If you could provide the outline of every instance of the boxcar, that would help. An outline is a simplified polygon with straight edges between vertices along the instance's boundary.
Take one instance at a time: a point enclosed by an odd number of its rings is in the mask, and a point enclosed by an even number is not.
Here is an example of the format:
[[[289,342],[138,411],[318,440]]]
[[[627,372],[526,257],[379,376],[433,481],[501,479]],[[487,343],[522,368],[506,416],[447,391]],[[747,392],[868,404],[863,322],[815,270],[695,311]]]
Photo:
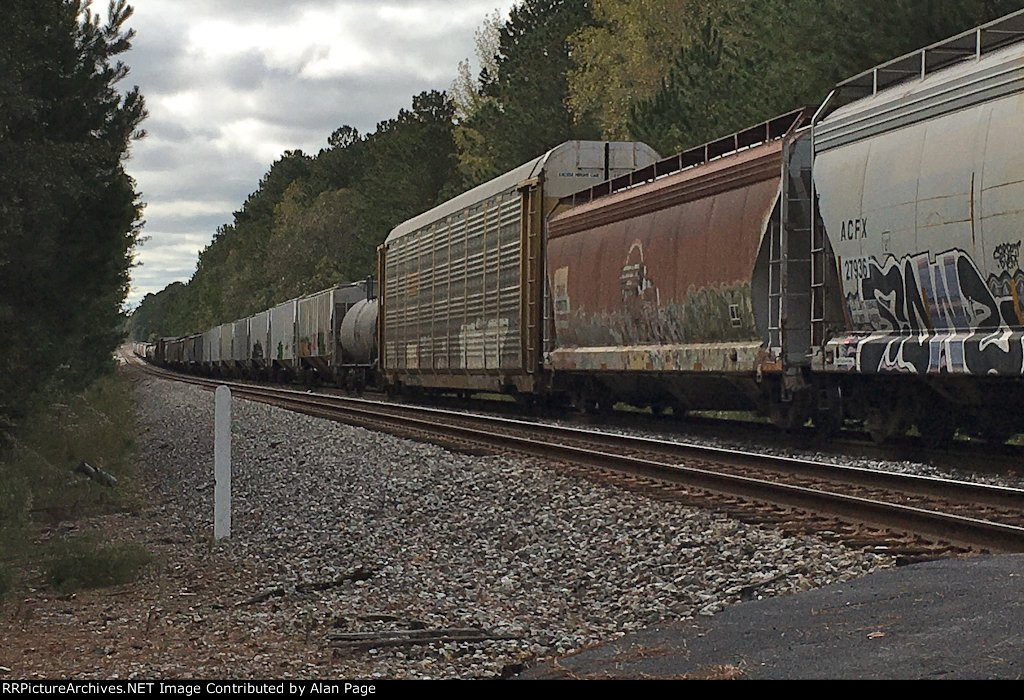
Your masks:
[[[184,365],[187,370],[191,372],[201,372],[204,360],[204,334],[195,334],[185,339],[184,344]]]
[[[167,366],[182,370],[185,366],[185,345],[186,339],[182,338],[164,339],[165,355],[164,361]]]
[[[940,438],[973,415],[980,431],[999,440],[1024,426],[1024,391],[1024,274],[1020,257],[1024,227],[1024,141],[1020,136],[1024,106],[1024,14],[1019,13],[890,62],[840,84],[824,108],[814,135],[814,177],[825,235],[815,250],[815,269],[829,272],[815,280],[814,365],[839,385],[879,438],[902,430],[907,423],[916,423],[921,433]]]
[[[221,326],[216,326],[209,329],[202,334],[203,339],[201,361],[203,371],[208,374],[212,374],[219,366],[221,358]]]
[[[233,355],[233,343],[234,325],[231,321],[220,325],[219,336],[219,348],[217,368],[221,373],[230,373],[234,366]]]

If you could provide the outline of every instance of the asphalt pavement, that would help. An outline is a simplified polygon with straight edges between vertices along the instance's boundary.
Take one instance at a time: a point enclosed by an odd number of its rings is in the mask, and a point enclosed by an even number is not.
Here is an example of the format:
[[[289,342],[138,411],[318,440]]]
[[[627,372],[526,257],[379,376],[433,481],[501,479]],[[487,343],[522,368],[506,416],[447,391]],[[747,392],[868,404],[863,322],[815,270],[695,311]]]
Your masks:
[[[790,596],[738,604],[712,617],[693,622],[658,626],[524,672],[522,678],[681,678],[812,679],[1016,679],[1024,676],[1024,555],[974,558],[932,562],[880,572],[862,579]]]

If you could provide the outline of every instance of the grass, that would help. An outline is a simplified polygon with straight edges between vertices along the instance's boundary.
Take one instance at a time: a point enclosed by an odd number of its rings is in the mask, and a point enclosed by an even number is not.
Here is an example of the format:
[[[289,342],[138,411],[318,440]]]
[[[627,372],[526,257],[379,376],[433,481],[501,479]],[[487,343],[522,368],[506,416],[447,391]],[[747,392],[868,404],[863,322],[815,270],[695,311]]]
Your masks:
[[[8,593],[13,590],[15,581],[14,573],[10,567],[0,562],[0,598],[2,598]]]
[[[135,429],[131,383],[125,375],[104,376],[83,393],[40,399],[16,433],[12,448],[0,456],[0,597],[41,574],[46,583],[62,590],[120,584],[135,577],[149,557],[135,545],[111,543],[114,538],[100,533],[107,544],[99,545],[87,538],[39,543],[37,535],[41,529],[62,522],[85,520],[93,516],[135,510],[133,455]],[[72,472],[82,460],[115,476],[119,482],[112,489]]]
[[[65,592],[81,589],[114,586],[130,582],[136,579],[141,571],[151,560],[150,554],[141,546],[131,543],[98,544],[91,538],[80,537],[61,541],[53,544],[45,562],[45,580],[51,586]]]

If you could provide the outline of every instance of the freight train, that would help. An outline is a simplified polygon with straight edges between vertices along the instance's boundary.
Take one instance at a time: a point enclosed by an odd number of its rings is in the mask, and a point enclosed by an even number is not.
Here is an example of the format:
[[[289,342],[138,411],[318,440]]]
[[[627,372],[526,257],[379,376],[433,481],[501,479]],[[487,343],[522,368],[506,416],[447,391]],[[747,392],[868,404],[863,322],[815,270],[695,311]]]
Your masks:
[[[354,387],[373,383],[392,391],[501,392],[528,402],[561,402],[600,412],[620,402],[681,415],[694,410],[756,410],[789,428],[812,422],[827,432],[856,419],[881,441],[915,428],[929,444],[943,444],[959,429],[998,443],[1024,430],[1024,276],[1020,261],[1024,206],[1024,11],[883,64],[842,83],[814,110],[800,110],[665,160],[639,143],[571,142],[394,228],[378,251],[376,282],[336,288],[188,338],[163,340],[153,350],[154,362],[197,371],[331,379]]]

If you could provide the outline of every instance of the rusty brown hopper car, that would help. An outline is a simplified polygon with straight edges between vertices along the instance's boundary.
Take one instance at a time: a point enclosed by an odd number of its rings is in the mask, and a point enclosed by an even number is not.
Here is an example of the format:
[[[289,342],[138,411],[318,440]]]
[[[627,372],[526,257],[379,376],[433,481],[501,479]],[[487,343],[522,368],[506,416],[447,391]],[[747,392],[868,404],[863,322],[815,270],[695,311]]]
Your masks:
[[[546,257],[554,330],[546,362],[554,374],[555,386],[588,406],[618,401],[679,411],[694,409],[751,409],[763,405],[764,373],[781,372],[782,360],[772,349],[772,329],[779,330],[778,316],[780,280],[769,279],[772,262],[779,273],[784,155],[806,114],[798,112],[640,171],[617,187],[615,182],[563,202],[572,207],[555,215],[550,222]]]

